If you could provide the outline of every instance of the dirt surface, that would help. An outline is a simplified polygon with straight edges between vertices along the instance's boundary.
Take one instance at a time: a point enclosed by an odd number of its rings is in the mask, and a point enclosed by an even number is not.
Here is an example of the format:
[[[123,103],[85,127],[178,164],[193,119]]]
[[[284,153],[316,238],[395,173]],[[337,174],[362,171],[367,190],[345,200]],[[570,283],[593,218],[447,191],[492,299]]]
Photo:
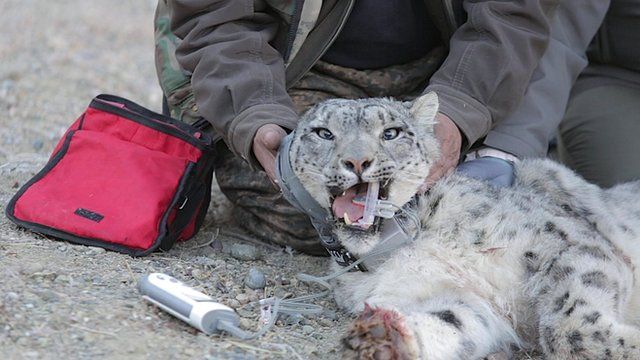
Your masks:
[[[238,310],[244,329],[256,330],[259,312],[254,301],[269,295],[302,295],[315,291],[295,279],[295,272],[324,273],[327,259],[309,257],[251,243],[251,239],[231,237],[224,221],[228,204],[214,191],[214,200],[203,230],[196,238],[169,251],[137,259],[104,250],[47,239],[19,228],[0,215],[0,357],[4,359],[98,359],[143,358],[166,359],[338,358],[339,334],[349,318],[336,310],[331,300],[319,302],[327,308],[321,316],[305,318],[284,318],[261,340],[244,342],[228,337],[206,336],[142,300],[135,285],[139,276],[153,272],[168,273]],[[156,111],[160,110],[161,95],[154,72],[152,20],[155,2],[142,0],[88,1],[3,0],[0,4],[0,166],[0,203],[2,211],[13,194],[43,166],[56,141],[96,94],[111,93],[128,98]],[[251,267],[267,276],[264,290],[251,290],[243,284]],[[244,249],[234,244],[249,244]]]

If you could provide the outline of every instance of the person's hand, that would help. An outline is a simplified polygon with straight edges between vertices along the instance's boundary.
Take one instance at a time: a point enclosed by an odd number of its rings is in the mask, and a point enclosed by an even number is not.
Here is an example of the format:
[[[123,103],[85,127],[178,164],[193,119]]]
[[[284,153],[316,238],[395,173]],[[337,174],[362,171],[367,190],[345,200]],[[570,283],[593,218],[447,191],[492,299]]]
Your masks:
[[[454,170],[459,161],[462,138],[460,131],[452,120],[448,116],[441,113],[437,113],[436,118],[436,123],[434,127],[435,136],[440,143],[441,156],[431,168],[429,174],[421,187],[421,191],[425,191],[431,187],[443,176],[451,174]]]
[[[468,177],[486,181],[495,187],[507,187],[512,185],[515,179],[513,162],[496,157],[486,156],[467,161],[461,164],[456,168],[456,172],[460,173]]]
[[[283,138],[287,135],[284,129],[277,125],[273,124],[266,124],[259,128],[254,138],[252,147],[254,155],[263,168],[267,175],[274,185],[278,185],[275,174],[275,164],[277,153]]]

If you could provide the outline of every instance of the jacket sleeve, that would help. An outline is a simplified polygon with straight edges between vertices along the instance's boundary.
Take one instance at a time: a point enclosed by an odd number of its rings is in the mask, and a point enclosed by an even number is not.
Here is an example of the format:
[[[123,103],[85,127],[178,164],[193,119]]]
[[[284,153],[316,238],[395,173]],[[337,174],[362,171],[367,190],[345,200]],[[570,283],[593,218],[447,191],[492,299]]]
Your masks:
[[[574,82],[587,65],[586,50],[604,18],[609,4],[609,0],[583,0],[578,7],[568,2],[562,2],[557,9],[552,23],[551,40],[533,75],[520,104],[514,112],[510,114],[490,131],[484,141],[485,145],[516,155],[520,158],[533,157],[542,157],[546,155],[549,141],[556,132],[559,124],[563,117]]]
[[[488,133],[493,126],[503,120],[519,104],[533,73],[549,42],[551,19],[560,0],[517,0],[509,1],[487,0],[465,0],[463,4],[467,17],[465,23],[457,29],[451,38],[449,46],[449,54],[440,68],[431,78],[427,91],[434,91],[439,95],[441,112],[450,117],[456,124],[466,138],[466,149]]]
[[[217,132],[222,135],[230,149],[255,167],[260,167],[252,152],[252,141],[257,129],[268,122],[293,130],[298,119],[291,100],[286,91],[284,66],[282,56],[269,42],[275,38],[278,27],[277,19],[255,7],[253,0],[168,0],[172,30],[181,41],[176,51],[176,57],[181,67],[191,73],[191,82],[199,114],[212,123]]]

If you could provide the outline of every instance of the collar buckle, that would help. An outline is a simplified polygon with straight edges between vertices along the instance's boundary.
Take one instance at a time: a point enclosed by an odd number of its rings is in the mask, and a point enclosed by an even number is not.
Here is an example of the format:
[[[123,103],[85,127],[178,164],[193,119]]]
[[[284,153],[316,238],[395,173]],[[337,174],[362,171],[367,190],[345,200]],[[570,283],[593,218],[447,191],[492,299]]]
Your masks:
[[[337,264],[343,267],[346,267],[351,265],[358,260],[358,259],[343,247],[331,249],[327,249],[332,258],[336,261]],[[361,264],[355,265],[351,271],[357,271],[366,272],[369,270],[362,263]]]

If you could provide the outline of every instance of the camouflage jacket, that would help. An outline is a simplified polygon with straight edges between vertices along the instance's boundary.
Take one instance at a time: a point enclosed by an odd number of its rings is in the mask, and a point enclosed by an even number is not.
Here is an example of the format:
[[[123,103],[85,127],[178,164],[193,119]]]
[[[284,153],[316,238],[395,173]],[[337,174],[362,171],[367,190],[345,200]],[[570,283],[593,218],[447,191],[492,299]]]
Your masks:
[[[252,140],[258,128],[271,122],[290,129],[295,127],[298,117],[286,90],[304,75],[331,45],[347,19],[355,0],[159,0],[156,18],[156,56],[159,78],[173,115],[188,121],[200,116],[210,121],[232,151],[255,166],[259,166],[251,153]],[[448,45],[448,55],[440,68],[431,78],[426,91],[436,91],[440,99],[440,110],[454,120],[464,136],[467,147],[482,138],[517,106],[549,41],[550,20],[560,0],[493,1],[485,0],[425,0],[429,14]]]

